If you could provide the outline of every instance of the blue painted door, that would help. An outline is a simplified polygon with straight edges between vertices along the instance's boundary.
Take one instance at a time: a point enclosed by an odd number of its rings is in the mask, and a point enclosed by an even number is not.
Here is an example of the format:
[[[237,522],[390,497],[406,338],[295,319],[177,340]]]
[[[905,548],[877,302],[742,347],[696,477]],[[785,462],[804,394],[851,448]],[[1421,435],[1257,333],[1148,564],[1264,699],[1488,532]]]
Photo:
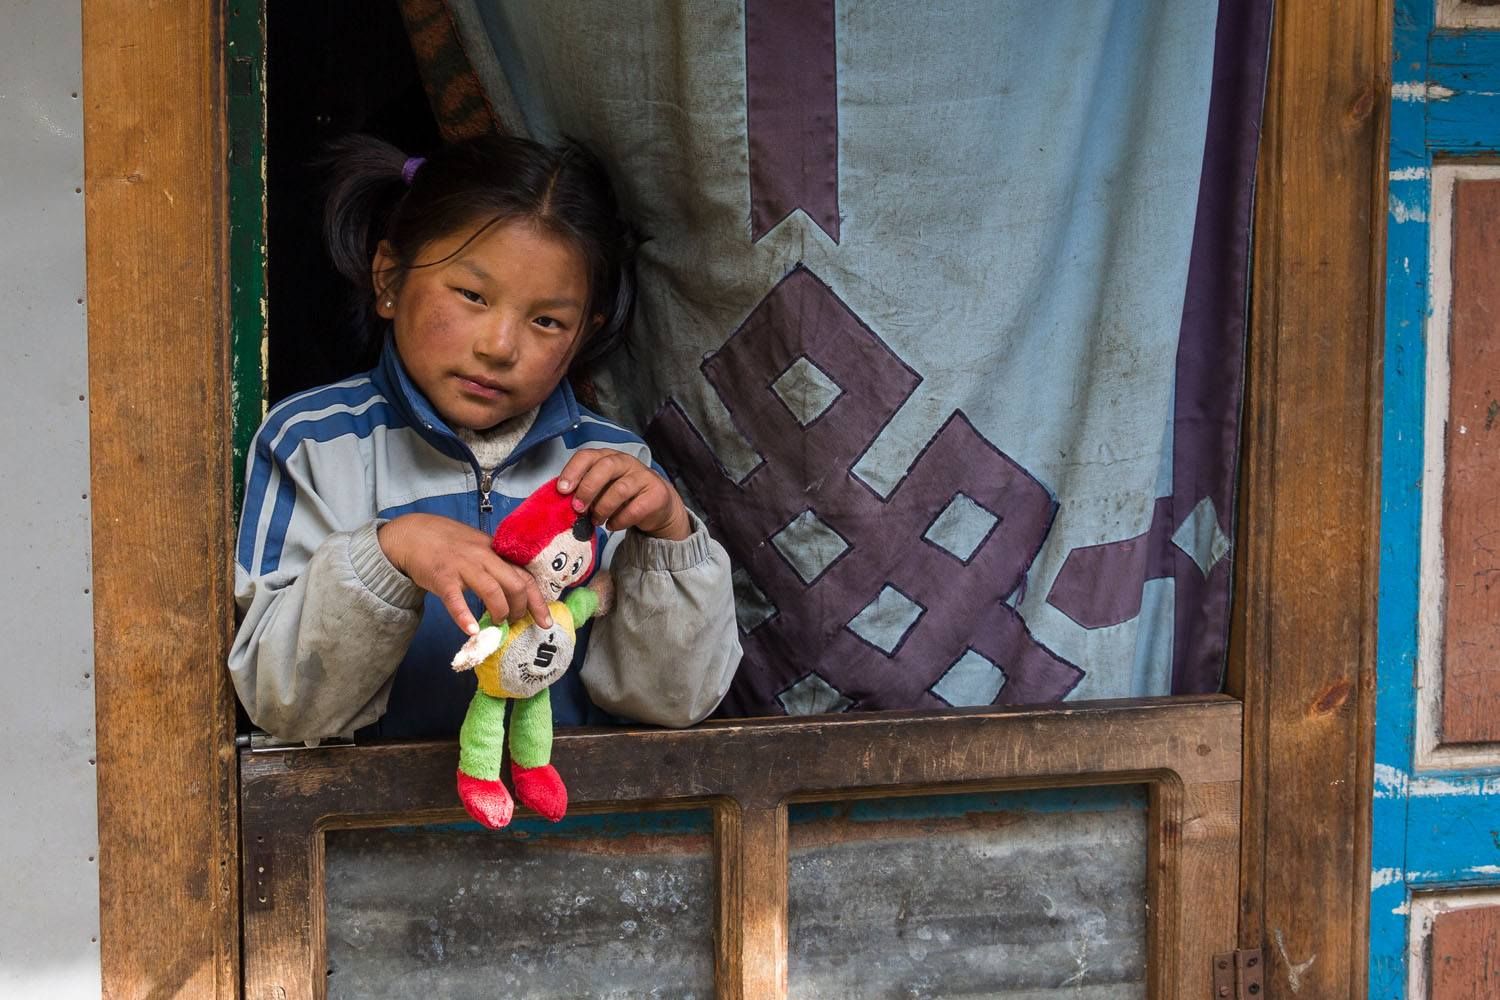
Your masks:
[[[1389,174],[1378,673],[1372,852],[1370,997],[1387,998],[1500,995],[1500,712],[1489,711],[1488,698],[1500,690],[1500,646],[1487,634],[1500,615],[1487,615],[1489,532],[1466,533],[1463,517],[1489,518],[1500,483],[1469,474],[1500,448],[1500,364],[1486,361],[1489,343],[1500,345],[1500,312],[1487,318],[1483,301],[1500,301],[1487,287],[1500,284],[1500,228],[1485,222],[1500,204],[1500,9],[1470,0],[1397,0],[1395,24]]]

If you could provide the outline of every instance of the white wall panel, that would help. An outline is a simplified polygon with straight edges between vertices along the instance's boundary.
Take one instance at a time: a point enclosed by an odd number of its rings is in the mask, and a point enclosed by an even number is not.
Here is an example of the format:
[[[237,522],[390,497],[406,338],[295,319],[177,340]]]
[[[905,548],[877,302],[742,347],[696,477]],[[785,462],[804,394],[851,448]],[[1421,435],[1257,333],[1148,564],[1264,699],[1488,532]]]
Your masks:
[[[99,919],[91,587],[85,274],[80,6],[39,0],[8,0],[0,5],[0,364],[0,818],[0,997],[96,997],[100,994]]]

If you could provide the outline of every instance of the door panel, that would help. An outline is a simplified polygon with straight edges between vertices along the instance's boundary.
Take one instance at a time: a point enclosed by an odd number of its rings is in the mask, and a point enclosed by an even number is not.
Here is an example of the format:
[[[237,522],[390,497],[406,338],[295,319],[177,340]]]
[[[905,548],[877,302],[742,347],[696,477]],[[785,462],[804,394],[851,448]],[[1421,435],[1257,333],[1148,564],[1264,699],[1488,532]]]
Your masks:
[[[1465,1000],[1469,998],[1493,996],[1500,992],[1500,899],[1492,895],[1472,895],[1463,901],[1472,905],[1459,905],[1432,911],[1430,977],[1430,993],[1416,992],[1418,996],[1430,996],[1432,1000]]]
[[[1434,284],[1434,294],[1450,299],[1447,343],[1434,346],[1434,355],[1448,348],[1448,406],[1429,406],[1429,413],[1444,415],[1443,504],[1428,503],[1440,525],[1442,559],[1433,566],[1434,575],[1441,573],[1442,641],[1431,644],[1440,656],[1443,679],[1436,746],[1446,748],[1466,744],[1493,744],[1500,736],[1500,675],[1493,662],[1500,645],[1500,508],[1495,496],[1500,483],[1500,453],[1495,436],[1500,409],[1500,285],[1494,279],[1500,264],[1500,170],[1469,170],[1457,176],[1450,167],[1438,179],[1452,179],[1451,192],[1438,191],[1434,207],[1433,223],[1451,231],[1451,257],[1434,263],[1448,271],[1449,282]]]
[[[1500,34],[1480,4],[1405,0],[1397,4],[1390,144],[1378,683],[1372,865],[1370,996],[1383,999],[1500,995],[1488,957],[1500,940],[1500,654],[1500,282],[1500,85]]]

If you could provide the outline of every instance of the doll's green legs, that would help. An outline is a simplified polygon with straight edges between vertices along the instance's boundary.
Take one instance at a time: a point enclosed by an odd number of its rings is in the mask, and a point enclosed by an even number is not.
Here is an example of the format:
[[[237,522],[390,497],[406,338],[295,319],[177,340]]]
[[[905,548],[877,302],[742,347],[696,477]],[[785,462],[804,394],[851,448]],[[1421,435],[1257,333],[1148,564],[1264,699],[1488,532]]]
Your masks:
[[[556,770],[550,763],[552,740],[552,715],[549,690],[544,689],[529,698],[515,701],[512,717],[510,744],[512,761],[512,775],[517,797],[525,805],[554,822],[561,819],[567,809],[567,790]]]
[[[525,768],[536,768],[549,763],[553,736],[553,724],[549,689],[545,688],[528,698],[515,700],[511,720],[510,749],[513,763]]]
[[[508,825],[514,808],[510,795],[499,780],[505,737],[505,700],[478,691],[473,698],[460,731],[459,796],[471,816],[488,827],[497,828]],[[524,804],[554,822],[562,818],[567,808],[567,789],[550,762],[552,739],[552,717],[549,691],[545,689],[529,698],[516,700],[512,711],[510,745],[516,797]]]
[[[477,691],[470,705],[460,732],[460,770],[473,777],[485,780],[497,780],[500,775],[505,733],[505,700]],[[510,745],[513,762],[529,770],[549,764],[553,734],[549,691],[544,689],[531,697],[515,701],[512,715]]]
[[[505,699],[497,698],[476,690],[460,731],[460,770],[474,778],[493,781],[500,777],[505,731]]]
[[[457,779],[459,796],[469,814],[477,821],[491,828],[501,828],[509,823],[514,809],[510,794],[499,780],[505,733],[505,700],[477,691],[471,703],[460,731],[460,761]]]

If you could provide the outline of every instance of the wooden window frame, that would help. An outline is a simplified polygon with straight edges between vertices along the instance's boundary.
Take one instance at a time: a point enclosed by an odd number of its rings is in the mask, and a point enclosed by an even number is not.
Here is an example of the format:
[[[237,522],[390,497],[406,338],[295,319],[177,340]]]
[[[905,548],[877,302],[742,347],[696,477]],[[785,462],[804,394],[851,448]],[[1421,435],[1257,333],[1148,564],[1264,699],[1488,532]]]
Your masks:
[[[1152,857],[1184,887],[1202,864],[1231,880],[1235,874],[1200,854],[1235,831],[1206,829],[1193,795],[1224,796],[1217,767],[1232,759],[1240,764],[1239,943],[1267,949],[1267,996],[1281,996],[1294,968],[1302,996],[1363,997],[1367,917],[1385,153],[1391,17],[1388,1],[1277,5],[1260,166],[1228,697],[1015,710],[718,724],[688,733],[570,734],[559,739],[559,754],[586,760],[601,747],[664,763],[667,748],[709,756],[731,743],[777,755],[816,740],[832,771],[807,772],[809,785],[762,785],[748,801],[712,781],[687,798],[714,802],[716,833],[749,878],[783,861],[776,797],[847,794],[850,781],[890,791],[1141,780],[1151,785]],[[224,5],[200,0],[141,5],[122,0],[83,0],[85,179],[93,488],[102,964],[107,995],[238,997],[241,983],[240,774],[234,742],[233,696],[223,665],[233,628],[232,565]],[[766,915],[775,902],[736,891],[726,892],[727,980],[763,985],[784,974],[784,924]],[[361,750],[361,767],[422,760],[426,794],[448,796],[451,744]],[[1160,914],[1151,929],[1158,979],[1198,976],[1175,963],[1195,931]],[[326,754],[297,759],[252,757],[243,765],[246,788],[315,771]],[[885,727],[919,735],[924,752],[848,756]],[[308,862],[271,860],[279,878],[312,878],[319,853]],[[985,749],[979,757],[942,756],[960,732]],[[1068,734],[1061,757],[1035,741],[1036,733]],[[659,801],[689,790],[664,778],[650,789]],[[319,824],[302,815],[294,837],[308,843]],[[583,801],[603,801],[601,789],[576,777]],[[1211,748],[1200,773],[1191,750],[1195,738]],[[752,842],[780,843],[781,855],[746,852]]]
[[[1024,788],[1141,784],[1147,786],[1147,968],[1149,996],[1187,1000],[1209,995],[1212,955],[1233,949],[1241,763],[1239,701],[1223,695],[1036,708],[874,713],[850,716],[713,722],[688,730],[591,730],[558,735],[553,752],[569,779],[570,813],[700,807],[713,811],[718,919],[715,970],[718,996],[730,1000],[769,1000],[787,995],[788,805],[793,802]],[[252,751],[241,760],[246,995],[305,1000],[321,997],[326,979],[323,878],[324,834],[331,830],[463,819],[453,791],[456,743],[437,741],[353,747]]]

